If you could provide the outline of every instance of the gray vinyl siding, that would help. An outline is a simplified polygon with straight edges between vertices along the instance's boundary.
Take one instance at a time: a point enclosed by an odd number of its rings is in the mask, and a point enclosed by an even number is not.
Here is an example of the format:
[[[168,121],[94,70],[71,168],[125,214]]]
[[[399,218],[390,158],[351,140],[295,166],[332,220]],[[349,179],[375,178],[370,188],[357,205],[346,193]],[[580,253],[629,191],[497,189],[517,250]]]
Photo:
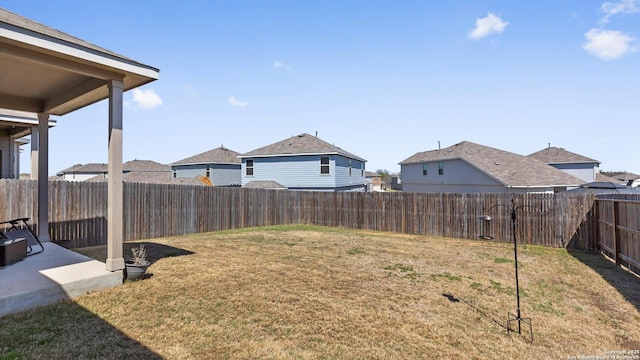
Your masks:
[[[11,143],[9,135],[5,131],[0,131],[0,178],[10,178],[11,162],[10,153],[10,149]]]
[[[176,178],[193,178],[197,176],[205,176],[206,172],[206,165],[202,164],[195,165],[176,165],[172,166],[172,171],[175,171]]]
[[[443,173],[441,176],[438,171],[438,162],[427,162],[427,175],[423,175],[423,163],[406,164],[401,166],[402,189],[404,192],[459,193],[507,193],[554,192],[553,188],[546,187],[514,188],[505,186],[501,183],[462,160],[454,160],[442,161],[443,167]]]
[[[361,185],[364,190],[364,185],[367,183],[365,173],[361,167],[363,162],[357,160],[351,159],[346,158],[341,156],[336,156],[336,171],[335,169],[336,177],[336,187],[340,188],[343,187],[351,187]],[[349,160],[351,160],[351,175],[349,175]]]
[[[569,163],[565,164],[549,164],[554,167],[578,178],[584,181],[587,183],[596,181],[596,168],[597,164],[593,163]]]
[[[264,158],[242,158],[242,186],[246,185],[249,181],[274,181],[283,185],[288,188],[335,188],[336,184],[335,177],[335,155],[329,155],[329,174],[320,174],[320,155],[307,155],[303,156],[288,156]],[[253,160],[254,164],[253,176],[246,176],[246,160]]]
[[[175,171],[176,178],[193,178],[199,176],[206,176],[206,168],[209,167],[209,177],[214,185],[215,186],[222,186],[239,185],[241,182],[241,168],[240,164],[235,165],[233,164],[217,164],[214,163],[210,164],[177,165],[172,165],[172,171]]]
[[[241,168],[240,164],[235,165],[227,164],[215,164],[211,169],[211,179],[214,186],[220,186],[241,185]]]

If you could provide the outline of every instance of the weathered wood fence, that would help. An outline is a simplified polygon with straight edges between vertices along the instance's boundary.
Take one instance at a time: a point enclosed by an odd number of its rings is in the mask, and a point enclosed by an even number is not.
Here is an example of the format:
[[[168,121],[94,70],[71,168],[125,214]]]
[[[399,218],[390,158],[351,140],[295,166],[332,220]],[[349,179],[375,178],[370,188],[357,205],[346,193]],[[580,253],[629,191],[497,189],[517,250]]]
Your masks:
[[[492,233],[498,241],[510,241],[511,229],[509,207],[513,198],[516,206],[527,205],[518,212],[517,240],[528,244],[585,249],[592,249],[598,247],[593,195],[577,194],[506,194],[346,193],[301,192],[180,185],[124,183],[124,237],[125,241],[248,227],[284,224],[306,224],[474,239],[480,234],[480,217],[486,209],[492,208]],[[50,233],[52,240],[71,239],[73,248],[106,244],[107,183],[51,181],[49,185],[49,207]],[[37,183],[33,181],[0,179],[0,219],[30,217],[34,223],[37,218]],[[548,215],[541,215],[536,211],[526,211],[529,207],[545,211]]]
[[[617,265],[624,265],[636,273],[640,274],[640,201],[636,200],[612,199],[598,199],[596,205],[598,223],[597,230],[597,234],[600,249],[613,259],[614,259]]]

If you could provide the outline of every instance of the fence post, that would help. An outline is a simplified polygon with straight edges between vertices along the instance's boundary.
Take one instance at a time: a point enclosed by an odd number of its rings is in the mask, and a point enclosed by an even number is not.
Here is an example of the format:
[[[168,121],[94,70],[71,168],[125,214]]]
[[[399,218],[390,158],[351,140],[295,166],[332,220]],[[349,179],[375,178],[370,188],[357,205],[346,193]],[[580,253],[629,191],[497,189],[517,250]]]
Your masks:
[[[620,221],[619,216],[619,202],[614,200],[613,201],[613,221],[614,241],[615,261],[616,265],[621,265],[620,252],[620,232],[618,229],[618,225]]]

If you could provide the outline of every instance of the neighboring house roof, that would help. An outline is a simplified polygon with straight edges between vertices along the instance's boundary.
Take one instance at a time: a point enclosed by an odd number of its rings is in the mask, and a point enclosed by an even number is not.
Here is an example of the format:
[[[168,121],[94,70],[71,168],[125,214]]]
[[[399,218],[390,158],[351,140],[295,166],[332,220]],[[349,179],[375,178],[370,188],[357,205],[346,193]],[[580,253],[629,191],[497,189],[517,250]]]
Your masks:
[[[207,164],[215,163],[220,164],[240,164],[241,160],[238,156],[242,155],[235,151],[228,149],[223,146],[217,148],[186,158],[175,162],[170,165],[184,165]]]
[[[122,177],[124,182],[133,183],[145,183],[168,184],[179,184],[200,185],[207,186],[208,184],[204,183],[199,177],[185,178],[172,178],[171,172],[154,172],[134,171],[132,172],[124,173]],[[98,175],[85,181],[94,182],[106,182],[107,178],[103,175]]]
[[[58,172],[56,175],[61,176],[68,173],[98,173],[102,172],[106,173],[108,170],[108,165],[103,163],[90,163],[86,164],[77,164]]]
[[[247,188],[268,189],[287,189],[285,186],[275,181],[250,181],[244,186],[242,187]]]
[[[640,194],[640,189],[634,188],[629,188],[623,185],[612,182],[593,182],[584,184],[575,189],[568,190],[567,193],[580,193],[603,194],[609,194],[613,193],[624,194]]]
[[[171,170],[170,166],[158,163],[153,161],[147,160],[139,160],[135,160],[129,161],[123,164],[123,172],[165,172],[169,173]]]
[[[608,182],[620,184],[624,184],[624,181],[611,177],[605,175],[599,172],[597,173],[596,174],[596,182]]]
[[[596,160],[577,154],[568,151],[562,148],[554,147],[549,146],[549,147],[529,155],[528,156],[547,164],[554,164],[577,163],[593,163],[600,164],[600,162]]]
[[[577,186],[583,183],[581,179],[550,166],[533,158],[473,143],[473,142],[464,141],[443,149],[419,152],[401,162],[400,165],[428,162],[454,160],[462,160],[499,182],[508,187],[530,187],[547,186],[551,187],[562,186]]]
[[[334,154],[361,161],[366,163],[366,160],[309,134],[304,133],[249,152],[240,156],[241,158],[262,157],[292,156],[299,155],[329,155]]]
[[[377,177],[381,177],[381,175],[377,173],[368,171],[365,171],[365,176],[366,178]]]

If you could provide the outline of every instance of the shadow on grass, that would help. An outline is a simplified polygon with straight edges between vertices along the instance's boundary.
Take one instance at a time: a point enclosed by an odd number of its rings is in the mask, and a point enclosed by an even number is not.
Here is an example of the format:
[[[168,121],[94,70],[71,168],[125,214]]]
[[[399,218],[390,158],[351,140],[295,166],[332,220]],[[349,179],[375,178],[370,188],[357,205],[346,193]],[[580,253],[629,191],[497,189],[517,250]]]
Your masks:
[[[132,255],[131,250],[133,248],[142,245],[144,245],[147,251],[147,259],[152,263],[161,259],[164,258],[180,256],[191,255],[193,254],[193,252],[179,248],[173,247],[168,245],[150,242],[137,242],[133,243],[124,243],[124,254],[125,260]]]
[[[189,255],[193,254],[193,252],[167,245],[151,242],[128,242],[123,244],[123,255],[126,261],[132,257],[131,249],[140,245],[144,245],[147,250],[147,259],[152,263],[164,258]],[[104,262],[107,256],[107,245],[102,245],[100,246],[82,248],[77,248],[71,249],[74,251],[97,260]]]
[[[457,303],[461,302],[465,304],[481,315],[485,318],[491,321],[496,324],[504,330],[508,332],[508,327],[503,323],[493,318],[488,314],[473,304],[461,298],[457,298],[451,294],[442,294],[442,296],[446,298],[453,303]]]
[[[66,300],[54,304],[5,316],[0,318],[0,359],[15,359],[19,358],[40,359],[91,359],[96,358],[161,359],[162,357],[86,309],[70,300]]]
[[[584,252],[580,250],[568,249],[569,254],[570,254],[579,261],[595,271],[612,286],[629,302],[640,312],[640,277],[618,266],[612,261],[600,253]]]

